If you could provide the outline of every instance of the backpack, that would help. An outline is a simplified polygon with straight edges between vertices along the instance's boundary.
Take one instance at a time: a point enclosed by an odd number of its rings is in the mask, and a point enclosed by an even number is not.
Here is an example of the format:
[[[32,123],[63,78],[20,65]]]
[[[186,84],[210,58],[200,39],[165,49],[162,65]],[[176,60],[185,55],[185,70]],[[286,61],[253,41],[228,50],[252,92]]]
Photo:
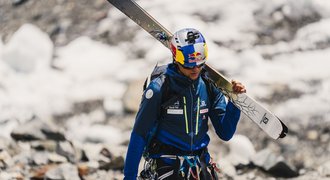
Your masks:
[[[161,90],[162,92],[163,90],[161,101],[161,114],[166,112],[166,109],[180,97],[180,95],[170,90],[168,81],[165,73],[168,66],[169,65],[164,65],[158,66],[158,64],[157,63],[152,72],[146,79],[143,86],[143,90],[144,92],[149,85],[151,81],[158,77],[160,78],[162,83]],[[210,102],[213,102],[214,98],[214,94],[212,90],[212,86],[216,87],[215,83],[207,76],[207,74],[203,68],[201,76],[206,86],[209,99]],[[151,142],[157,130],[158,125],[157,125],[152,130],[148,139],[147,140],[147,144],[145,148],[143,154],[144,159],[148,159],[149,149],[153,149],[150,147],[152,143]],[[161,123],[157,122],[157,124]]]

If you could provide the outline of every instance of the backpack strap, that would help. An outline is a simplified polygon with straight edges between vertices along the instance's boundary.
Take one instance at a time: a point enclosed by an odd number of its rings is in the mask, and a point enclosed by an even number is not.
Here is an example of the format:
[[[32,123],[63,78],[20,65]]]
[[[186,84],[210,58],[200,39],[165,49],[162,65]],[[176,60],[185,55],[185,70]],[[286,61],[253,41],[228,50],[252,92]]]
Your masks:
[[[163,90],[161,106],[161,109],[164,110],[166,109],[179,98],[180,95],[176,93],[171,90],[170,91],[169,84],[169,83],[167,79],[165,74],[163,75],[161,75],[165,77],[165,80],[162,86],[164,88]]]
[[[201,77],[203,80],[206,86],[209,102],[212,104],[213,103],[215,99],[215,95],[213,89],[216,88],[216,84],[209,78],[205,72],[204,68],[201,75]]]

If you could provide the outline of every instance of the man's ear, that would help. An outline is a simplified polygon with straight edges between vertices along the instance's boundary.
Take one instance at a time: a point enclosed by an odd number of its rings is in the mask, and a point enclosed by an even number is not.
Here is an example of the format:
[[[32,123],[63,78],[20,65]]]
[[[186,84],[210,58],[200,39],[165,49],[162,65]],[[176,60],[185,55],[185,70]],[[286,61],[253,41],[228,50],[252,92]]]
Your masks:
[[[178,62],[174,61],[173,62],[174,65],[177,69],[178,67]]]
[[[173,57],[172,59],[172,63],[175,64],[177,63]]]

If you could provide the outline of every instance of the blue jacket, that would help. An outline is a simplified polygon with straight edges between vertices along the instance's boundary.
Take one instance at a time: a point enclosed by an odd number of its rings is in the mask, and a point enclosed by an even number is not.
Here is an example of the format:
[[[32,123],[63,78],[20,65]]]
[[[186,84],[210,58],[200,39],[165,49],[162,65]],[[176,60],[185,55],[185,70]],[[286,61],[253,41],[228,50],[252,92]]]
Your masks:
[[[136,179],[139,163],[148,138],[153,135],[153,130],[158,126],[154,136],[162,143],[173,146],[184,151],[194,151],[206,147],[209,143],[210,139],[207,134],[208,128],[208,119],[210,119],[218,136],[223,140],[228,141],[232,137],[235,132],[240,115],[240,110],[234,106],[231,102],[226,103],[224,95],[216,88],[211,85],[213,97],[209,98],[206,85],[201,77],[194,81],[179,73],[174,63],[169,65],[166,71],[166,76],[169,87],[175,94],[179,95],[177,100],[170,104],[165,111],[161,111],[161,106],[163,90],[162,86],[163,82],[160,77],[153,80],[144,92],[143,96],[133,129],[127,153],[124,171],[125,179]]]

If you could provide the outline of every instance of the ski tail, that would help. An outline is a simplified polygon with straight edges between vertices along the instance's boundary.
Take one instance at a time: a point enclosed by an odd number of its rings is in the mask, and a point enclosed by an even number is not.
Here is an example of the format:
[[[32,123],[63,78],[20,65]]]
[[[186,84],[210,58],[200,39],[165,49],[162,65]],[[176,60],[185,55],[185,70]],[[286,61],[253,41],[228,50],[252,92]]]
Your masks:
[[[288,132],[288,128],[276,115],[277,118],[280,122],[282,126],[282,131],[280,135],[279,134],[279,138],[283,138],[286,137],[286,136]]]

